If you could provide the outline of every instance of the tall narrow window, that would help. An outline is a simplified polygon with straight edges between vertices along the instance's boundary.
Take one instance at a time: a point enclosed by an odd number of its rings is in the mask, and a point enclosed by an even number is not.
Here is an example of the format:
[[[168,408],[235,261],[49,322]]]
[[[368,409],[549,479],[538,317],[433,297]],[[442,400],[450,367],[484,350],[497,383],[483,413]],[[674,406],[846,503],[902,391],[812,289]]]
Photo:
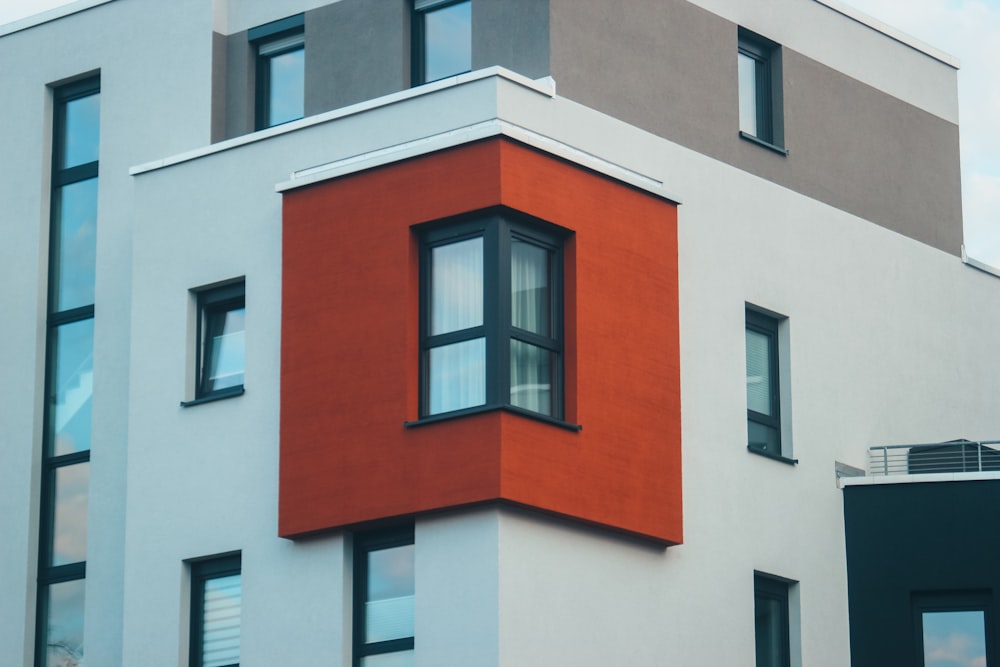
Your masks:
[[[411,667],[414,663],[415,596],[414,543],[413,526],[400,529],[362,534],[355,537],[354,614],[354,667]]]
[[[303,27],[305,23],[301,14],[251,29],[249,37],[256,50],[256,96],[255,129],[260,130],[302,118],[304,114],[305,78],[305,47]]]
[[[780,46],[760,36],[740,28],[739,33],[738,60],[739,113],[741,135],[757,140],[782,151],[784,146],[781,53]]]
[[[424,332],[422,339],[423,417],[474,408],[507,406],[558,419],[562,418],[562,323],[561,244],[559,238],[542,227],[506,214],[483,215],[475,219],[430,230],[424,234],[423,272]]]
[[[100,123],[99,80],[95,78],[60,87],[54,91],[54,114],[46,368],[41,495],[40,535],[36,640],[36,666],[55,667],[84,661],[83,635],[91,438],[91,401],[94,383],[94,320]]]
[[[414,0],[414,65],[413,78],[415,84],[429,82],[469,71],[472,63],[471,52],[472,5],[471,0]]]
[[[751,451],[776,456],[782,456],[780,401],[778,320],[748,307],[746,311],[746,384],[748,435],[748,446]]]
[[[756,667],[790,667],[789,613],[789,582],[755,572],[754,580],[755,640]]]
[[[239,665],[240,657],[242,596],[241,557],[237,555],[193,562],[191,566],[192,589],[191,594],[190,667],[235,667]]]

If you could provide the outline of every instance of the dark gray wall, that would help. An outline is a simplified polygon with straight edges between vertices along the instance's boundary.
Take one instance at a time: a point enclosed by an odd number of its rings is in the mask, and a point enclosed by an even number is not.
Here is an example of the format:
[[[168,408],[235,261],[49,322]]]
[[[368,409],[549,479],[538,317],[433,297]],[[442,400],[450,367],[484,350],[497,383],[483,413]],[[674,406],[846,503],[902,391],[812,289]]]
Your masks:
[[[682,0],[611,3],[601,0],[551,0],[551,70],[560,94],[619,118],[654,133],[943,250],[959,255],[962,238],[958,127],[788,49],[782,50],[785,143],[790,155],[782,156],[738,137],[737,25]]]
[[[987,619],[988,664],[1000,660],[1000,610],[997,606],[1000,583],[1000,532],[995,525],[995,509],[1000,506],[1000,480],[848,486],[844,490],[845,527],[852,667],[919,666],[913,594],[978,592],[991,601],[992,613]]]
[[[306,90],[305,114],[312,115],[398,91],[409,87],[410,67],[410,3],[406,0],[345,0],[305,13],[306,70],[305,86]]]
[[[549,0],[473,0],[472,19],[472,69],[478,69],[498,64],[533,79],[549,75]]]

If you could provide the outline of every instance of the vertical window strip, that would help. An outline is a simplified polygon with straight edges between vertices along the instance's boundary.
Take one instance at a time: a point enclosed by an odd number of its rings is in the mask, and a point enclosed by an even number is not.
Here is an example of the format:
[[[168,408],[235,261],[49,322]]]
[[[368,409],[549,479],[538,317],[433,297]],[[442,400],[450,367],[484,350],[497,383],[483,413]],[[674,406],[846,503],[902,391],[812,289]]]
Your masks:
[[[92,78],[54,90],[52,177],[47,318],[43,457],[42,462],[35,664],[39,667],[53,667],[84,662],[84,609],[91,436],[91,400],[93,384],[93,333],[100,128],[100,79]]]

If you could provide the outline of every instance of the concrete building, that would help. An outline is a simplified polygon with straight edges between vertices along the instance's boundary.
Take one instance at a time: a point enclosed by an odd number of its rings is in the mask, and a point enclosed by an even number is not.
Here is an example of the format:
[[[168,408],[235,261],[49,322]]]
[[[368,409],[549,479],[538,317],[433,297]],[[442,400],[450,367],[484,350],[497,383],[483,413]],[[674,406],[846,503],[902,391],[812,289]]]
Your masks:
[[[11,667],[280,665],[541,667],[570,665],[801,666],[941,664],[937,632],[973,633],[968,665],[999,662],[995,536],[981,537],[1000,483],[990,438],[1000,435],[997,274],[963,261],[955,60],[833,0],[170,0],[84,0],[0,28],[0,155],[0,455],[0,646]],[[910,443],[894,476],[871,447]],[[924,546],[939,533],[977,558]]]

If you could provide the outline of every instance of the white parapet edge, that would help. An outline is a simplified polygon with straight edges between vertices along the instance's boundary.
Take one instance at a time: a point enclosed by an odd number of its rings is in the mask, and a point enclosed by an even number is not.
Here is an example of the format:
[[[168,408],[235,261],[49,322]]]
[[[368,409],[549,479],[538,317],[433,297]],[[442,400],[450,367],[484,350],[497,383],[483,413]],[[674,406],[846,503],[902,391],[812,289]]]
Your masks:
[[[8,23],[0,24],[0,37],[27,29],[108,3],[115,0],[77,0],[77,1],[34,14]]]
[[[838,480],[838,485],[842,488],[849,486],[860,486],[894,484],[956,482],[969,481],[1000,480],[1000,471],[937,473],[913,474],[879,475],[870,475],[855,477],[843,477]]]

